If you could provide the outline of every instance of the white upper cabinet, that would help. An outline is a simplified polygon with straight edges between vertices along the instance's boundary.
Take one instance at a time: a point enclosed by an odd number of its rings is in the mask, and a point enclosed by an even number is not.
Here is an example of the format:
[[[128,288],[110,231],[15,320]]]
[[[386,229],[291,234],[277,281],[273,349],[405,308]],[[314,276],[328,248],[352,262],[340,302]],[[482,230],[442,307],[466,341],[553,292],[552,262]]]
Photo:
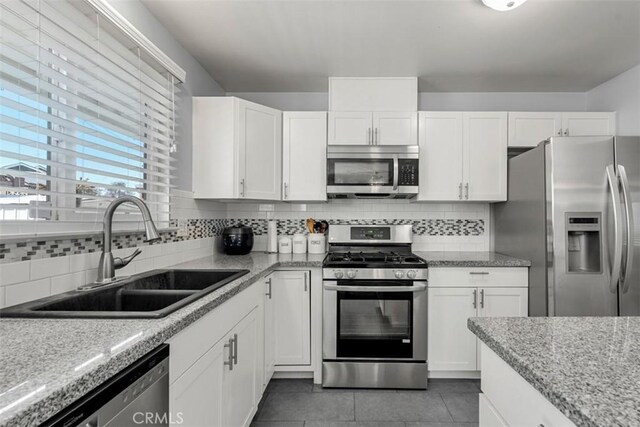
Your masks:
[[[372,145],[372,112],[329,112],[328,116],[329,120],[328,129],[328,145]]]
[[[463,114],[463,147],[464,151],[463,160],[464,194],[464,200],[483,201],[507,201],[507,112],[469,112]]]
[[[560,136],[562,133],[562,113],[548,112],[508,112],[508,119],[509,121],[508,126],[509,130],[508,147],[535,147],[542,141],[553,136]]]
[[[335,112],[374,112],[397,111],[417,111],[418,103],[418,82],[416,77],[385,78],[329,77],[329,110]]]
[[[535,147],[542,141],[554,136],[583,136],[606,135],[615,135],[616,114],[612,112],[509,112],[509,138],[508,143],[509,147]]]
[[[228,199],[281,200],[282,153],[282,116],[280,111],[234,97],[193,97],[193,185],[195,198]]]
[[[462,194],[463,170],[462,164],[463,152],[462,121],[463,112],[421,112],[419,120],[419,143],[420,147],[419,168],[419,193],[416,200],[425,201],[459,200]]]
[[[327,112],[283,112],[283,201],[326,201],[326,158],[327,136]]]
[[[417,145],[417,140],[418,128],[417,119],[418,115],[417,112],[374,112],[372,124],[374,145]]]
[[[329,112],[329,132],[328,145],[417,145],[417,112]]]
[[[573,112],[569,113],[562,113],[562,120],[563,136],[588,136],[611,135],[615,135],[615,128],[616,114],[612,112]]]
[[[494,202],[507,200],[507,112],[420,112],[419,121],[420,165],[420,188],[416,201],[485,201]]]

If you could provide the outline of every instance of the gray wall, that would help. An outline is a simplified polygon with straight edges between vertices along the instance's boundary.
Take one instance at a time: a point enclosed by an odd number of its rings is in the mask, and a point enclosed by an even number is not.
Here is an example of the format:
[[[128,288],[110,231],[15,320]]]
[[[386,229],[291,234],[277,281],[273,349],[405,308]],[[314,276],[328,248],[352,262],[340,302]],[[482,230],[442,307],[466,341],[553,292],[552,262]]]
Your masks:
[[[629,136],[632,135],[640,135],[640,64],[587,92],[587,107],[589,111],[617,111],[617,134]]]
[[[542,111],[586,111],[586,94],[570,92],[538,93],[517,93],[513,92],[503,93],[453,93],[423,92],[419,95],[419,110],[424,111]],[[305,111],[316,110],[328,110],[328,94],[316,92],[229,92],[228,95],[236,96],[278,109],[292,111],[301,110]]]
[[[177,117],[178,145],[175,166],[177,167],[175,184],[180,190],[192,191],[192,146],[191,123],[192,117],[191,96],[224,95],[224,90],[204,69],[197,60],[190,55],[149,11],[139,0],[113,0],[109,2],[130,22],[151,41],[186,71],[186,82],[180,87],[180,91],[177,101]]]

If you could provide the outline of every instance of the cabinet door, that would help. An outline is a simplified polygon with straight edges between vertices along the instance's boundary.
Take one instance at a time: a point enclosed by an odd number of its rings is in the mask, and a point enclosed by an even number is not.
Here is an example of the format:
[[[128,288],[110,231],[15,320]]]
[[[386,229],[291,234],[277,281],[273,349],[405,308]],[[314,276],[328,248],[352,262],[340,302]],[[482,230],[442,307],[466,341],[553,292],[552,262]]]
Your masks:
[[[479,427],[508,427],[508,425],[497,411],[483,393],[479,393]]]
[[[551,112],[508,112],[508,147],[535,147],[542,141],[553,136],[560,136],[562,133],[562,114]]]
[[[507,112],[469,112],[463,114],[463,145],[464,153],[463,157],[464,193],[464,200],[483,201],[506,201],[507,197]]]
[[[477,288],[429,288],[428,293],[428,369],[432,371],[477,371],[476,360],[476,337],[467,327],[467,318],[477,316]]]
[[[420,148],[419,169],[419,193],[417,197],[417,201],[452,201],[461,199],[463,178],[462,173],[463,159],[462,112],[419,112],[419,144]]]
[[[281,200],[281,176],[282,172],[281,163],[282,159],[281,116],[280,111],[242,100],[238,100],[239,133],[238,131],[239,144],[240,173],[239,190],[240,198],[260,200]]]
[[[416,145],[418,142],[417,137],[418,131],[417,112],[374,112],[372,121],[373,133],[373,145]]]
[[[263,384],[266,388],[266,386],[272,377],[275,369],[275,358],[276,354],[275,349],[275,316],[273,294],[273,273],[265,279],[264,320],[264,374],[265,372]]]
[[[329,133],[328,140],[329,145],[372,145],[372,112],[329,112],[328,117],[329,121],[328,128]]]
[[[327,197],[326,190],[326,159],[327,137],[327,112],[283,112],[283,200],[290,201],[325,201]]]
[[[310,365],[310,295],[309,272],[305,271],[278,271],[273,274],[272,290],[275,316],[274,326],[275,334],[275,365]]]
[[[234,327],[227,339],[234,338],[234,365],[232,370],[227,369],[223,370],[223,394],[222,421],[224,426],[235,426],[242,427],[249,426],[256,411],[262,388],[262,378],[258,376],[258,364],[262,362],[258,355],[258,333],[259,329],[258,310],[254,309],[241,321]],[[206,424],[194,424],[198,425],[208,425]]]
[[[499,288],[488,287],[479,289],[479,316],[486,317],[526,317],[528,314],[528,288],[507,288],[509,287]]]
[[[615,113],[607,112],[572,112],[568,113],[562,113],[562,127],[564,136],[588,136],[615,135],[615,121],[616,117]]]
[[[170,404],[170,411],[173,417],[181,417],[184,425],[193,426],[224,426],[222,420],[223,382],[224,370],[229,368],[223,364],[228,360],[230,348],[224,346],[229,342],[224,338],[206,352],[197,362],[188,369],[169,388]]]

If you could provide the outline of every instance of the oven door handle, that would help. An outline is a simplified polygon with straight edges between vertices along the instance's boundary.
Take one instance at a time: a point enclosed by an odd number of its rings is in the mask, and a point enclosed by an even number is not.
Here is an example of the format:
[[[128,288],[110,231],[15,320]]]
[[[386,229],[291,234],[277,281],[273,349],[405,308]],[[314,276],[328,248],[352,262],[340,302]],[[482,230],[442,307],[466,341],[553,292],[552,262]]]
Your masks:
[[[325,290],[334,291],[361,292],[418,292],[423,291],[427,289],[427,284],[415,284],[412,286],[342,286],[338,285],[324,284],[323,287]]]

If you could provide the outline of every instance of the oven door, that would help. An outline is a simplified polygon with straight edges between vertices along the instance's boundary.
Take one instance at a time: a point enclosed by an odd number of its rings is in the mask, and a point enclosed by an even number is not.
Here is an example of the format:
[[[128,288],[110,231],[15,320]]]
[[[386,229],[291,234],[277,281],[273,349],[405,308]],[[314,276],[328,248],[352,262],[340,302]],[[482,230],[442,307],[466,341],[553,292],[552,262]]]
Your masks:
[[[378,360],[425,361],[427,350],[427,290],[426,282],[418,281],[373,281],[342,280],[338,281],[325,281],[323,287],[324,310],[323,321],[323,359],[328,360]]]

